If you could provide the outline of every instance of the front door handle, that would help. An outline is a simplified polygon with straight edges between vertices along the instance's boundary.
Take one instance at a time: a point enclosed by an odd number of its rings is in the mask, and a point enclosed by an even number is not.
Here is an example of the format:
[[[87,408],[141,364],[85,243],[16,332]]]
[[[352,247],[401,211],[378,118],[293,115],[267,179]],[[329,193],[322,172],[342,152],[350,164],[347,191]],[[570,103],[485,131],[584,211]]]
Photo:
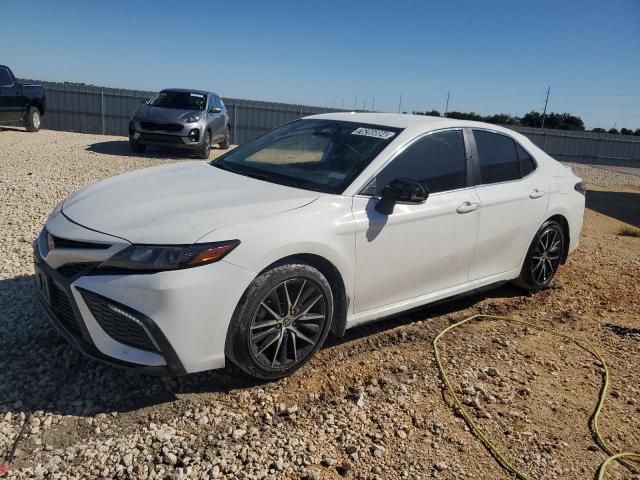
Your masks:
[[[470,202],[466,201],[455,210],[459,213],[463,214],[471,212],[477,210],[480,206],[480,204],[476,202]]]
[[[534,199],[539,198],[545,195],[545,192],[541,190],[536,188],[529,194],[530,198]]]

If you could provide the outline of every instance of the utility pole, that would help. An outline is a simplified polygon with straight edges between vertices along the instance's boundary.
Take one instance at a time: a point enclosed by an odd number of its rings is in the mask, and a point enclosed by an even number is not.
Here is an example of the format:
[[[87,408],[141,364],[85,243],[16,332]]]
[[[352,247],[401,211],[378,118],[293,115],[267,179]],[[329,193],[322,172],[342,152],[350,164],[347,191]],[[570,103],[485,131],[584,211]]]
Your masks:
[[[402,94],[400,94],[398,110],[398,113],[401,113],[402,101]]]
[[[371,109],[372,113],[374,111],[375,101],[375,96],[372,97]]]
[[[444,117],[447,117],[448,115],[448,109],[450,97],[450,91],[448,91],[446,101],[446,103]]]
[[[544,128],[545,119],[546,117],[546,113],[548,102],[550,90],[550,86],[549,84],[546,96],[545,104],[543,113],[542,122],[541,128]]]
[[[344,110],[344,98],[342,98],[341,101],[341,109]]]

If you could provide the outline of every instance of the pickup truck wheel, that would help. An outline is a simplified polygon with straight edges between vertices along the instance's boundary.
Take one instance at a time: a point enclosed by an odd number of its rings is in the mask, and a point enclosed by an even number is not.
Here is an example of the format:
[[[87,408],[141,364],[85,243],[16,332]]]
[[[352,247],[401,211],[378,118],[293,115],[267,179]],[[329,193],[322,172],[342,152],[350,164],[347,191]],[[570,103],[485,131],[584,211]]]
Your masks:
[[[41,124],[41,118],[40,111],[37,107],[31,106],[29,109],[25,123],[25,127],[27,131],[31,132],[35,132],[39,131]]]
[[[197,157],[203,159],[208,159],[210,154],[211,142],[211,135],[209,131],[206,131],[204,135],[202,146],[197,152]]]
[[[130,146],[133,152],[136,153],[144,153],[146,150],[146,145],[130,140]]]
[[[230,129],[228,126],[225,131],[225,135],[223,141],[219,143],[219,148],[225,150],[229,149],[230,143]]]

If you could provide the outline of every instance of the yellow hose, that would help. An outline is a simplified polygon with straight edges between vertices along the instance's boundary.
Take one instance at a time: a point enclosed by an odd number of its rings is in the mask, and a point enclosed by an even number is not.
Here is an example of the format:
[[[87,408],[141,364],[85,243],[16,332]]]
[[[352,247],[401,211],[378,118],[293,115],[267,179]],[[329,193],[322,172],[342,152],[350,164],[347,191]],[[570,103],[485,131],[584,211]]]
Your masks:
[[[492,315],[474,315],[449,326],[439,333],[433,341],[436,361],[441,375],[449,392],[471,430],[481,441],[503,468],[520,479],[528,480],[527,476],[515,467],[498,449],[491,441],[477,426],[453,389],[442,363],[437,343],[450,331],[467,323],[480,319],[489,319],[507,321],[525,325],[553,335],[568,339],[597,358],[601,363],[604,369],[604,381],[596,408],[590,420],[590,426],[598,447],[609,456],[600,466],[598,470],[598,480],[603,480],[607,468],[613,461],[617,461],[636,474],[640,473],[640,468],[624,460],[640,461],[640,453],[625,452],[616,454],[606,444],[599,431],[599,415],[604,404],[609,386],[609,375],[608,368],[604,359],[597,350],[589,341],[526,321],[508,317]]]

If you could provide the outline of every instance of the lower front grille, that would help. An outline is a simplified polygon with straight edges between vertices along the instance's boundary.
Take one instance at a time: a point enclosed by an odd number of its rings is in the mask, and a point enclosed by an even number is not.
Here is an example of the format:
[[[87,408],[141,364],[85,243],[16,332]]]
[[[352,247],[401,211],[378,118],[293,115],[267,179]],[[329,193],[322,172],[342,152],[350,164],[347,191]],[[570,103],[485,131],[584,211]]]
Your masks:
[[[167,123],[145,122],[141,122],[141,127],[146,130],[153,131],[178,132],[179,132],[183,129],[183,125],[174,123]]]
[[[59,287],[55,283],[50,281],[51,289],[51,309],[56,317],[70,333],[73,333],[74,335],[81,336],[81,330],[74,314],[72,305],[66,293]]]
[[[142,133],[141,136],[142,139],[147,141],[174,144],[182,143],[179,136],[171,135],[160,134],[146,133]]]
[[[83,290],[82,295],[91,312],[104,331],[115,340],[126,345],[143,350],[159,353],[157,348],[133,313],[126,311],[120,307],[109,302],[109,300],[97,294]]]
[[[66,278],[72,278],[91,267],[97,265],[94,263],[69,263],[71,264],[66,264],[56,269],[56,271],[62,275]]]

